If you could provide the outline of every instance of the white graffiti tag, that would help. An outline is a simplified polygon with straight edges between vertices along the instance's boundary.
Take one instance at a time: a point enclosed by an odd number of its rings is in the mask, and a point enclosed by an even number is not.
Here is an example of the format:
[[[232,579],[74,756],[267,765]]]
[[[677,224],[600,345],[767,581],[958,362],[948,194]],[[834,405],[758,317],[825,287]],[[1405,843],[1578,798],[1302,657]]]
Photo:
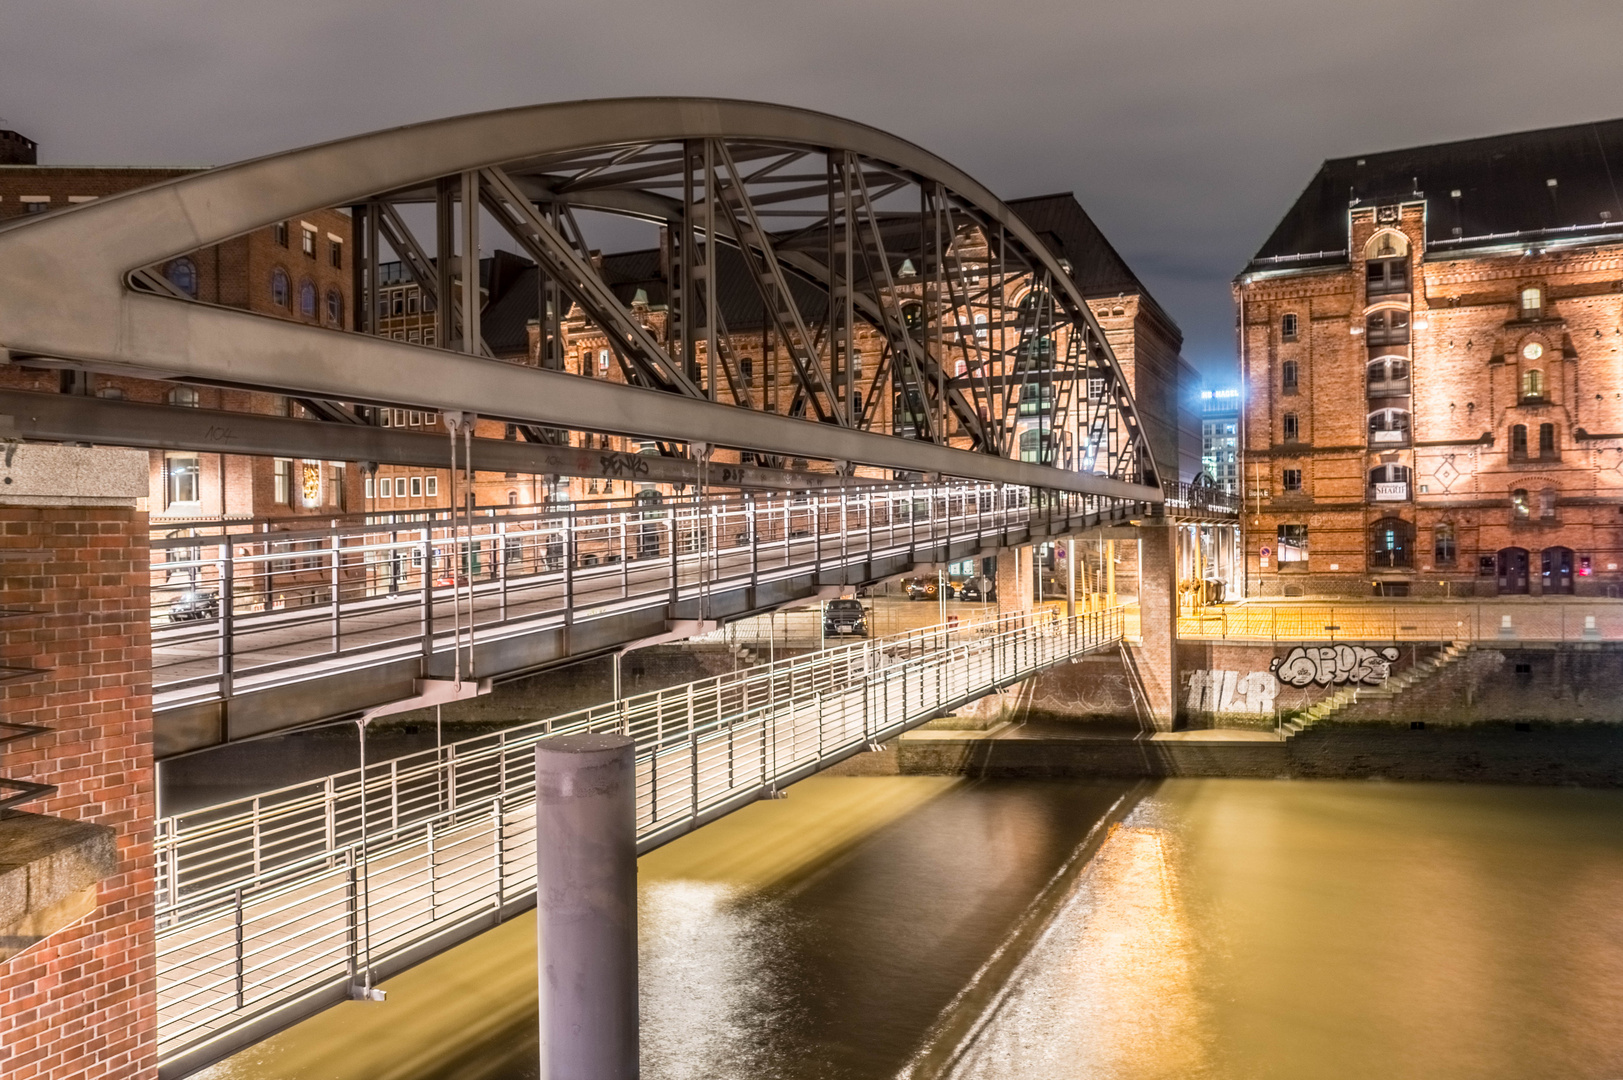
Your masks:
[[[1186,707],[1189,711],[1226,713],[1272,713],[1279,683],[1270,672],[1254,671],[1243,677],[1235,670],[1197,670],[1190,673],[1189,688]]]
[[[1302,688],[1314,683],[1322,686],[1348,683],[1383,684],[1389,676],[1392,662],[1398,660],[1399,652],[1394,646],[1378,650],[1366,647],[1347,645],[1293,648],[1285,657],[1273,659],[1271,669],[1280,681]]]

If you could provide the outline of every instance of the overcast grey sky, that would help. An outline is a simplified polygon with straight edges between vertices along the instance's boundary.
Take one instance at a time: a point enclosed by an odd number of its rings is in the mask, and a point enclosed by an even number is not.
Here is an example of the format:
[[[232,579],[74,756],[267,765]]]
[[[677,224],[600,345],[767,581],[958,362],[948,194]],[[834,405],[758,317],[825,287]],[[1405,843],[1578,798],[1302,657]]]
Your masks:
[[[42,143],[43,163],[213,164],[425,118],[552,100],[643,94],[699,94],[767,100],[828,111],[889,129],[950,159],[1006,197],[1072,190],[1186,332],[1186,355],[1215,376],[1233,370],[1231,279],[1325,157],[1623,115],[1623,0],[1141,0],[1135,3],[1043,2],[1039,0],[677,0],[637,3],[614,0],[7,0],[0,4],[0,117]]]

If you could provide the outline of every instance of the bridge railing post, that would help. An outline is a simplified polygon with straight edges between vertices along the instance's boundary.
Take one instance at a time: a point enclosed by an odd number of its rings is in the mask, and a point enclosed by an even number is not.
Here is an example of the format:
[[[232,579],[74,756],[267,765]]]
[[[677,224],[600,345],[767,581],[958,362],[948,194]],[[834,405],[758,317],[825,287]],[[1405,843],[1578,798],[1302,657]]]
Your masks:
[[[433,569],[434,555],[431,526],[426,523],[422,529],[421,580],[421,655],[422,677],[431,676],[434,631],[433,608]]]
[[[341,628],[340,599],[341,577],[340,572],[341,538],[336,530],[331,537],[329,552],[331,561],[329,586],[330,590],[331,653],[337,655],[341,650]]]
[[[220,638],[219,653],[219,675],[221,700],[227,700],[232,697],[234,680],[234,609],[235,605],[234,566],[231,541],[227,539],[221,545],[220,593],[218,622]]]

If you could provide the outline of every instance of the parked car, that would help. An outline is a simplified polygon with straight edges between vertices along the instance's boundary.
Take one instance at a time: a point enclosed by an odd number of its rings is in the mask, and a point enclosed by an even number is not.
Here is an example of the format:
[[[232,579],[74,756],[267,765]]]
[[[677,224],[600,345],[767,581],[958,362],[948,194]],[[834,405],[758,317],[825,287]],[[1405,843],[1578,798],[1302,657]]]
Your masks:
[[[979,578],[971,578],[962,583],[959,590],[958,597],[962,602],[990,602],[995,600],[995,589],[990,582]]]
[[[936,578],[915,577],[906,580],[905,584],[906,594],[910,600],[923,601],[935,600],[937,596],[937,582]]]
[[[212,591],[189,589],[176,597],[171,603],[168,610],[169,619],[173,622],[203,620],[217,617],[219,613],[219,605],[218,594]]]
[[[854,598],[843,598],[829,601],[824,609],[824,635],[845,635],[868,636],[869,630],[866,610],[861,602]]]

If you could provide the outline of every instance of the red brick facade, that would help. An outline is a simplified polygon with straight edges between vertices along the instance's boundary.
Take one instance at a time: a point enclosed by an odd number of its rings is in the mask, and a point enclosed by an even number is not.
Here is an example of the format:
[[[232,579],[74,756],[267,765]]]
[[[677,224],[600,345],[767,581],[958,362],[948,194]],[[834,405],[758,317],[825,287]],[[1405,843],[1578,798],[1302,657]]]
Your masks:
[[[1255,269],[1238,279],[1244,412],[1245,544],[1251,595],[1338,594],[1482,595],[1523,592],[1614,594],[1623,583],[1623,319],[1623,246],[1600,244],[1486,250],[1452,256],[1427,251],[1424,201],[1352,208],[1346,261],[1310,269]],[[1283,527],[1306,527],[1306,558],[1280,562]],[[1388,330],[1406,318],[1406,334]]]
[[[6,608],[28,611],[0,622],[0,662],[8,668],[43,668],[43,673],[0,682],[0,713],[7,721],[48,726],[52,732],[10,745],[0,760],[4,776],[58,785],[56,795],[28,804],[28,810],[112,827],[116,831],[119,870],[100,884],[97,907],[83,919],[0,964],[0,1072],[9,1080],[64,1080],[68,1078],[135,1080],[155,1077],[157,1068],[153,858],[154,802],[146,514],[114,507],[0,508],[0,569]]]

